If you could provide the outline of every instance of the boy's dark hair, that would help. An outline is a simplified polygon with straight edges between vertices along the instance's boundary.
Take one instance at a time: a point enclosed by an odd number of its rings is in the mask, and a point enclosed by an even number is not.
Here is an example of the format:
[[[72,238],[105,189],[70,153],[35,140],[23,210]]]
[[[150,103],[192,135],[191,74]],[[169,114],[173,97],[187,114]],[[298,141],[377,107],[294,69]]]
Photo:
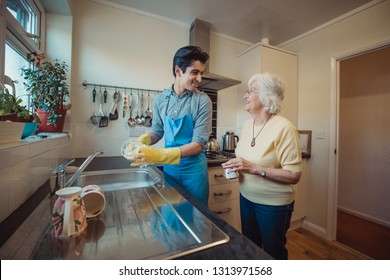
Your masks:
[[[176,78],[175,68],[176,64],[183,72],[184,73],[185,72],[187,67],[191,66],[194,61],[198,61],[198,60],[204,64],[206,64],[210,56],[199,47],[195,46],[187,46],[181,48],[176,52],[174,57],[173,60],[173,74]]]

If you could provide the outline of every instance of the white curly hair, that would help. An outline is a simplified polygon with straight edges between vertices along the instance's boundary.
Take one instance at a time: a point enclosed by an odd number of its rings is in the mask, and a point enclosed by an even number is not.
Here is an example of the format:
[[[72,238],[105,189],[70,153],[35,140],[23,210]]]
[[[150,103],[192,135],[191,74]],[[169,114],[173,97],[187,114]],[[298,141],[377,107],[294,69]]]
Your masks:
[[[282,104],[284,97],[284,92],[285,88],[283,79],[277,75],[266,72],[262,73],[255,74],[249,79],[248,84],[248,88],[256,86],[258,89],[258,95],[260,100],[264,105],[264,110],[271,114],[276,114],[280,112],[282,108]]]

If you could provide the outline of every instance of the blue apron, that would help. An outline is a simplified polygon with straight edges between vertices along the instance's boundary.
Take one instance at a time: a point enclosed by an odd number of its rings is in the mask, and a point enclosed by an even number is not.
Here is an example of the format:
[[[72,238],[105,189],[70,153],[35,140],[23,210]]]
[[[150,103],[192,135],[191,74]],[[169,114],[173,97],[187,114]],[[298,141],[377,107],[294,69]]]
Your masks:
[[[191,195],[207,206],[208,202],[209,189],[207,160],[204,153],[200,152],[199,154],[183,158],[181,158],[179,165],[164,165],[164,172],[174,179]],[[194,126],[192,116],[188,114],[183,117],[175,120],[165,115],[164,120],[165,142],[165,147],[168,148],[178,147],[190,143],[192,140]]]

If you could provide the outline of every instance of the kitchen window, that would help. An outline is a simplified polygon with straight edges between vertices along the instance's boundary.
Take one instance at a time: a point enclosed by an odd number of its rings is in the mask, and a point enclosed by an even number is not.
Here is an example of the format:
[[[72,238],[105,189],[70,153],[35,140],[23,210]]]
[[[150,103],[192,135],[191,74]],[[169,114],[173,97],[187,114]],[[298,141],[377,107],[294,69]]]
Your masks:
[[[19,23],[24,30],[30,34],[35,35],[39,35],[37,28],[39,24],[38,20],[39,10],[34,6],[29,3],[28,4],[28,0],[7,0],[7,9],[11,14]]]
[[[19,53],[17,48],[13,47],[10,42],[6,41],[5,50],[5,74],[14,81],[18,81],[14,83],[17,97],[20,97],[23,101],[23,105],[29,106],[29,101],[25,87],[23,84],[23,79],[20,72],[20,67],[28,67],[29,63],[25,55]],[[10,86],[6,85],[9,90],[11,90]]]
[[[0,63],[0,82],[3,83],[7,80],[18,81],[15,85],[17,96],[22,96],[26,94],[23,84],[23,79],[21,75],[21,67],[25,67],[29,65],[27,58],[27,54],[32,52],[43,53],[44,40],[43,31],[45,16],[44,9],[39,0],[0,0]],[[22,97],[24,105],[28,105],[28,97]]]

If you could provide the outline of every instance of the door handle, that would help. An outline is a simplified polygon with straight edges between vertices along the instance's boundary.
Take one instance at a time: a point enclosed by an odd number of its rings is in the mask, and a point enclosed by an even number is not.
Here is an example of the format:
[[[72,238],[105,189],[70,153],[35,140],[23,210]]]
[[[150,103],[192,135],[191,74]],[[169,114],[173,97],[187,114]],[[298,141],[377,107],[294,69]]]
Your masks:
[[[225,214],[230,212],[233,210],[229,207],[223,210],[217,211],[212,211],[215,213],[219,215],[221,214]]]
[[[223,196],[230,195],[232,192],[232,190],[228,190],[224,192],[220,192],[218,193],[214,192],[214,196]]]

